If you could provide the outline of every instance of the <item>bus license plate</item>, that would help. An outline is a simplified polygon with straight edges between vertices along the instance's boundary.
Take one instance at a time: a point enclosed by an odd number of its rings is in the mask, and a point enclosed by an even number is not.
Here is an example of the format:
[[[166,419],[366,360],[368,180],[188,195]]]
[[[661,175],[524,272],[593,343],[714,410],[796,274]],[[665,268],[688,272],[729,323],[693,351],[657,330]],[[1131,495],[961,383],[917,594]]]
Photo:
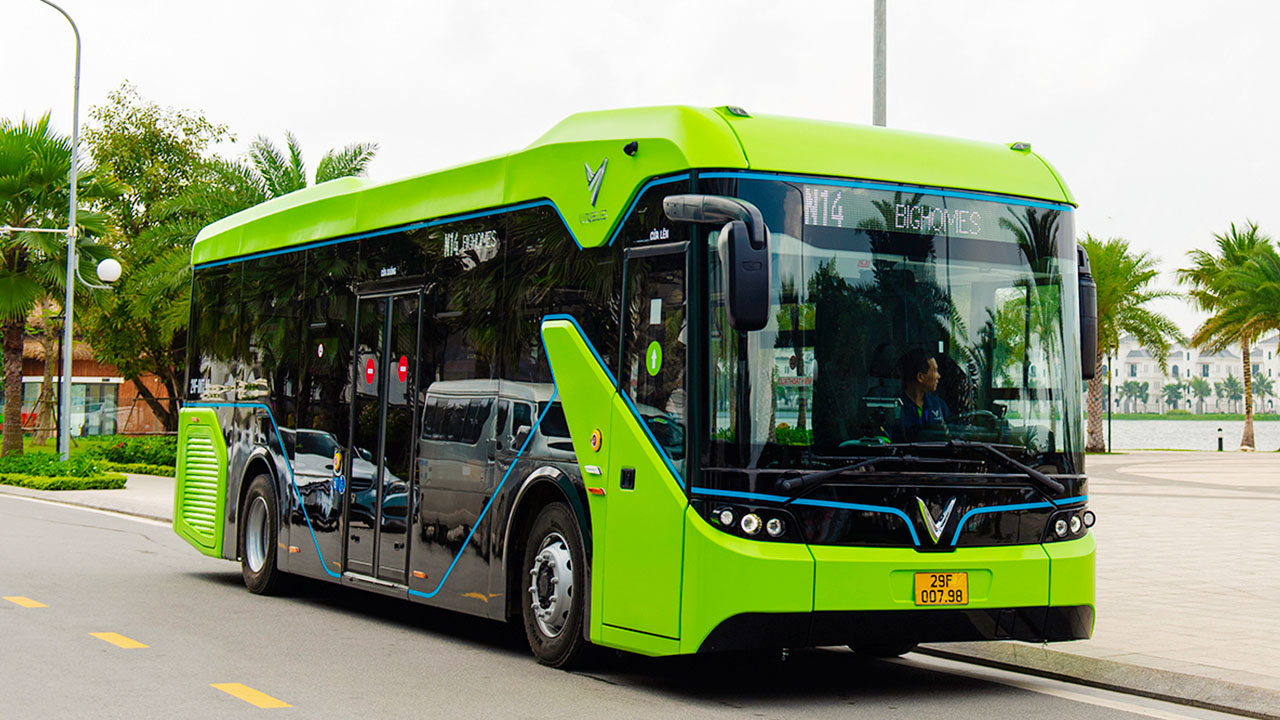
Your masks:
[[[917,606],[952,605],[968,605],[968,581],[967,572],[924,572],[914,574],[914,601]]]

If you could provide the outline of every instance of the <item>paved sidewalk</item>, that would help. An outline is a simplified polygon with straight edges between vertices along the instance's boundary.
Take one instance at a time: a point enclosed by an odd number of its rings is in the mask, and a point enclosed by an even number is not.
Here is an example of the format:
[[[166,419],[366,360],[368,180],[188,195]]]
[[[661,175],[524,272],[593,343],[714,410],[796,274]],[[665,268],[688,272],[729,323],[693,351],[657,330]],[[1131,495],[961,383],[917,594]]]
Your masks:
[[[931,645],[925,651],[1079,680],[1092,684],[1261,717],[1280,718],[1280,492],[1280,453],[1131,452],[1089,458],[1090,506],[1097,514],[1097,622],[1093,639],[1041,647],[1017,642]],[[41,492],[0,485],[0,491],[170,521],[174,479],[130,474],[125,490]]]
[[[126,488],[109,490],[42,491],[0,484],[0,493],[16,495],[122,513],[168,522],[172,521],[174,496],[174,478],[135,474],[127,474]]]
[[[939,645],[934,648],[1000,664],[1007,663],[1103,685],[1115,685],[1154,695],[1261,716],[1280,717],[1280,516],[1280,453],[1132,452],[1088,458],[1090,507],[1097,513],[1097,620],[1093,639],[1041,647],[1018,643]]]

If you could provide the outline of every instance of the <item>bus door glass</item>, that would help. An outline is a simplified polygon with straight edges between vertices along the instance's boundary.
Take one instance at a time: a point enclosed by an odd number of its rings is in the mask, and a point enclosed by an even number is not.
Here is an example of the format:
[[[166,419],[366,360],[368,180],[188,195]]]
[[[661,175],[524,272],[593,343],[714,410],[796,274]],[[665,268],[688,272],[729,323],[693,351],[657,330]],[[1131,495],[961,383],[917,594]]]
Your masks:
[[[355,401],[353,405],[352,444],[347,454],[348,491],[347,516],[347,570],[400,583],[405,582],[407,526],[410,510],[413,461],[417,358],[421,294],[413,292],[387,296],[360,298],[358,311],[355,362]]]
[[[604,623],[671,638],[678,637],[683,544],[683,510],[688,501],[681,486],[686,466],[688,311],[685,280],[688,242],[630,247],[625,254],[625,293],[620,388],[633,406],[613,419],[614,434],[634,420],[630,414],[638,414],[644,435],[637,438],[640,443],[655,443],[660,453],[655,463],[653,454],[639,451],[631,442],[612,442],[611,475],[606,484],[609,500],[605,533],[609,571],[605,574]]]

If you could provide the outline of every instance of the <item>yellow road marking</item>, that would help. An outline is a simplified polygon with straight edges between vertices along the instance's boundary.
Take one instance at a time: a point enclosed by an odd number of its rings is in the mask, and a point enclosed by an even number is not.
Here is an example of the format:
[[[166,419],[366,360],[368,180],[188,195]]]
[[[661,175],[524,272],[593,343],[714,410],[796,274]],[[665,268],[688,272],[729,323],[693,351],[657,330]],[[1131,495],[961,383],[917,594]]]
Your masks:
[[[23,596],[5,596],[4,599],[25,608],[40,608],[47,607],[47,605]]]
[[[149,646],[127,637],[113,632],[100,632],[98,633],[90,633],[90,635],[124,649],[129,649],[148,648]]]
[[[291,707],[291,705],[240,683],[217,683],[210,686],[214,688],[220,690],[257,707],[265,709]]]

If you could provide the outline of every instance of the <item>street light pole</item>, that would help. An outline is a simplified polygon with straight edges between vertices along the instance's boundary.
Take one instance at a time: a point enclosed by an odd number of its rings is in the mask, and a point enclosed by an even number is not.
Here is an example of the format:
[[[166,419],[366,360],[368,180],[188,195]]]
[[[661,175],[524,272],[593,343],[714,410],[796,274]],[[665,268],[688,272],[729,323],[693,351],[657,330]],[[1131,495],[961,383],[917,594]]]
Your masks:
[[[73,320],[72,311],[76,278],[76,222],[78,167],[78,127],[81,44],[78,28],[68,13],[50,0],[40,0],[61,13],[71,25],[76,40],[72,141],[69,176],[70,186],[69,219],[67,233],[67,269],[64,308],[64,330],[59,405],[58,451],[62,461],[68,460],[70,447],[71,383],[73,356]]]
[[[886,0],[874,0],[873,61],[873,126],[886,126]]]

